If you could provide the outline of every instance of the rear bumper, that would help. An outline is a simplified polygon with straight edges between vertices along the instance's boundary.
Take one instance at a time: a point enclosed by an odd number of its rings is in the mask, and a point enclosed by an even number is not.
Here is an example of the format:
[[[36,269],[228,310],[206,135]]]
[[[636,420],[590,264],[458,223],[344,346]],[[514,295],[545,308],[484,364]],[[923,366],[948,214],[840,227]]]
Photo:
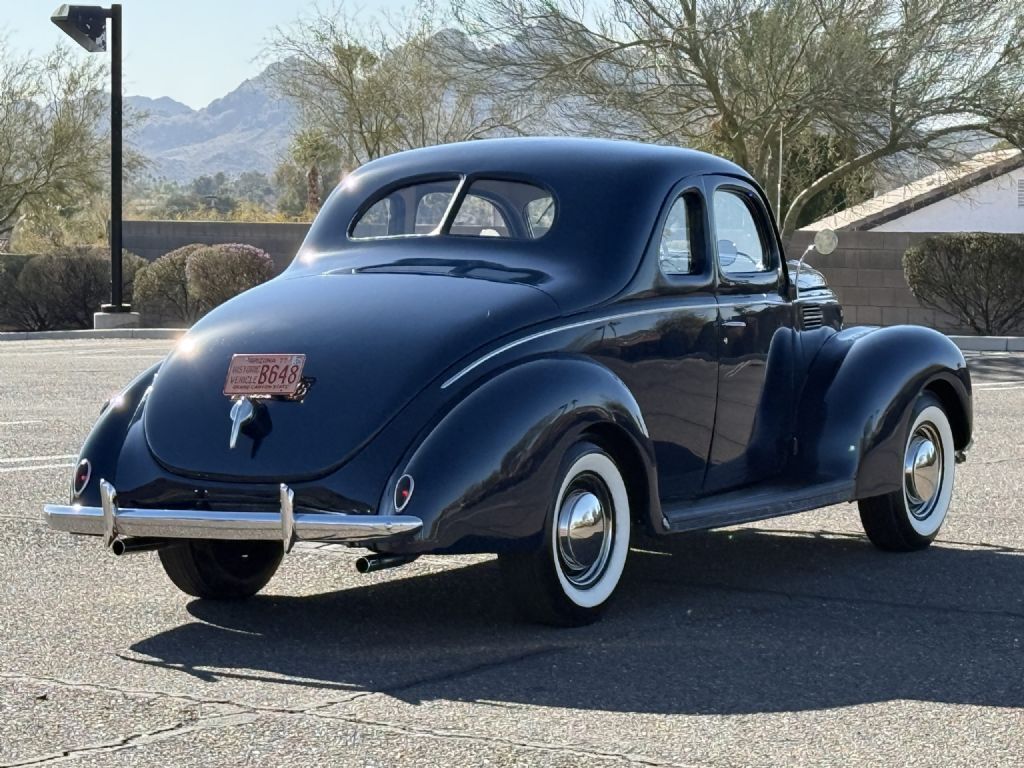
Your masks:
[[[181,510],[118,508],[116,491],[110,483],[101,480],[102,507],[50,505],[44,506],[44,519],[51,529],[74,534],[102,536],[107,546],[119,537],[164,539],[281,540],[286,553],[297,540],[357,543],[378,541],[411,535],[422,529],[422,520],[412,516],[355,515],[326,512],[295,512],[293,504],[294,494],[285,484],[280,485],[281,512]]]

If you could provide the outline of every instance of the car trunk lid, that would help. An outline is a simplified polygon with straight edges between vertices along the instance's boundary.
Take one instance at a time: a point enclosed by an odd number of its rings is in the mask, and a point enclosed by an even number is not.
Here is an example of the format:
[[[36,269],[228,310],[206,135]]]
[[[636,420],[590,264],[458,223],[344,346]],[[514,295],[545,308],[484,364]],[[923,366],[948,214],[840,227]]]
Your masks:
[[[223,479],[289,481],[319,477],[340,466],[439,374],[470,352],[507,333],[558,316],[558,305],[542,291],[523,284],[438,275],[350,273],[275,279],[234,299],[210,313],[193,328],[162,367],[146,402],[144,419],[147,442],[156,459],[173,471],[190,476]],[[258,400],[257,414],[244,429],[234,448],[229,447],[232,401],[222,391],[233,354],[305,354],[304,376],[312,380],[302,401]]]

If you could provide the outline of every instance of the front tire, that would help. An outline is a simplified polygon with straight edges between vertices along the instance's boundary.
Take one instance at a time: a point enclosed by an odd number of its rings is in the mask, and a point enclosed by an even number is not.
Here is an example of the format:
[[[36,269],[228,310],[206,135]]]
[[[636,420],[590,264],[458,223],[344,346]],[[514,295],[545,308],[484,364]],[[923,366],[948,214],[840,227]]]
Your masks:
[[[863,527],[873,544],[885,551],[913,551],[927,548],[936,537],[947,515],[952,497],[955,467],[955,448],[951,426],[940,401],[931,393],[923,392],[915,403],[904,447],[901,489],[884,495],[860,500],[858,504]]]
[[[266,585],[278,569],[283,556],[283,548],[279,542],[255,541],[188,540],[158,551],[160,561],[169,578],[180,590],[195,597],[217,600],[243,599],[255,594]]]
[[[630,533],[630,513],[629,498],[623,476],[613,458],[598,446],[588,442],[580,442],[568,451],[563,461],[554,499],[546,517],[541,546],[534,552],[500,554],[499,564],[507,589],[521,613],[533,621],[558,626],[583,626],[599,618],[620,580],[628,553]]]

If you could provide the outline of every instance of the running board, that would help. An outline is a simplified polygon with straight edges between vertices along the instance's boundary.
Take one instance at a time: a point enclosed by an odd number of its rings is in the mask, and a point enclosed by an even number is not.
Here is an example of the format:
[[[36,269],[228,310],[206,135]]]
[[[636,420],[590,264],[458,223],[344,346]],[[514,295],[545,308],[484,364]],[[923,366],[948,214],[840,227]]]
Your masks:
[[[811,486],[777,486],[735,491],[702,499],[665,505],[663,509],[666,529],[673,533],[722,527],[788,515],[851,501],[854,494],[854,482],[843,481]]]

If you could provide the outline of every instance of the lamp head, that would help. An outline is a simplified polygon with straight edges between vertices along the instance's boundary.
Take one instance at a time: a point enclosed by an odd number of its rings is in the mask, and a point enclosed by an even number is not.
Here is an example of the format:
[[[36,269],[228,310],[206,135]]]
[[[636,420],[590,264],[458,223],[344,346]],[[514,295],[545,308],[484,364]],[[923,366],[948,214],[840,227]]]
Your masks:
[[[51,20],[71,38],[89,52],[106,52],[106,20],[109,14],[108,10],[100,6],[88,6],[63,4],[51,15]]]

